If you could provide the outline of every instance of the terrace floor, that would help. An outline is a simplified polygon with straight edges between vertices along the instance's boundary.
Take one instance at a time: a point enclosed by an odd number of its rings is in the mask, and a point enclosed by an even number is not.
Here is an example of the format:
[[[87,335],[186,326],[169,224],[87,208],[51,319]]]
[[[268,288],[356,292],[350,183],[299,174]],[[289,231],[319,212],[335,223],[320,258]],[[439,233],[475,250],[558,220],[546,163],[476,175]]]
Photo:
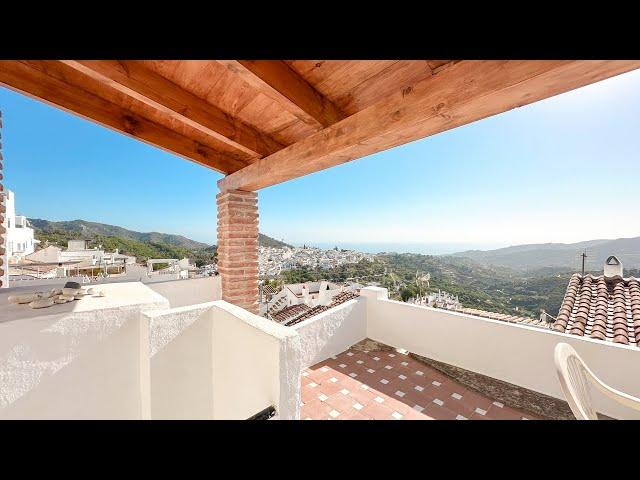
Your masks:
[[[395,350],[362,350],[353,347],[344,352],[304,370],[301,379],[301,419],[376,420],[410,419],[421,420],[485,419],[503,420],[538,419],[532,415],[512,408],[469,389],[437,370]]]

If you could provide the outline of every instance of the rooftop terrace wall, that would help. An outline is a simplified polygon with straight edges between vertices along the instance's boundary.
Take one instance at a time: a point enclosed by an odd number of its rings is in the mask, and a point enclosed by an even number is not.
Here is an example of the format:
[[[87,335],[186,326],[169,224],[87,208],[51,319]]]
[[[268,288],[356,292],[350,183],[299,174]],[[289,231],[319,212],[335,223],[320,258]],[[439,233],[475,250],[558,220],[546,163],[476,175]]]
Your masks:
[[[554,365],[554,349],[557,343],[565,342],[573,346],[589,366],[602,380],[615,388],[636,396],[640,395],[640,349],[526,326],[507,323],[449,311],[388,300],[385,289],[369,287],[360,291],[367,301],[367,336],[372,339],[441,362],[488,376],[564,400]],[[640,413],[617,404],[594,390],[592,396],[597,410],[613,418],[640,419]]]
[[[103,285],[106,297],[91,297],[63,305],[57,305],[41,310],[32,310],[26,305],[8,304],[4,292],[0,296],[0,419],[150,419],[148,324],[140,315],[140,310],[167,309],[169,304],[165,299],[140,283]]]
[[[223,301],[151,312],[143,314],[150,322],[151,378],[151,407],[153,419],[245,419],[272,405],[276,408],[277,418],[290,419],[299,417],[300,390],[299,379],[301,371],[299,337],[295,331]]]

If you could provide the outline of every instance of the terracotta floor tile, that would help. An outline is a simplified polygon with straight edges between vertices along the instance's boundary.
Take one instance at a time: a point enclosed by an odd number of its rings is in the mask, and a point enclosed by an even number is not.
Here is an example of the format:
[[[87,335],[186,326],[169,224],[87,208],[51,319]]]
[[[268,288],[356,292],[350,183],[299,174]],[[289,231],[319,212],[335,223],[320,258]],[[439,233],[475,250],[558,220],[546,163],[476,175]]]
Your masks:
[[[324,402],[322,402],[319,400],[315,400],[308,403],[301,407],[301,413],[300,417],[303,419],[307,417],[310,417],[314,419],[323,419],[327,417],[329,413],[333,408]]]
[[[385,419],[392,419],[391,414],[395,411],[383,404],[380,404],[376,402],[373,402],[363,408],[360,412],[370,418],[378,420]]]
[[[358,402],[363,405],[366,405],[373,401],[374,398],[378,395],[377,391],[371,389],[365,390],[361,388],[356,388],[348,391],[351,392],[348,394],[353,400]]]
[[[410,405],[397,398],[389,398],[385,400],[384,405],[385,405],[395,411],[397,411],[403,415],[413,408],[413,404]]]
[[[469,418],[472,420],[491,420],[491,418],[485,415],[485,416],[475,413]]]
[[[426,415],[415,410],[411,409],[406,413],[404,415],[404,420],[432,420],[434,419]]]
[[[354,390],[358,388],[361,388],[362,382],[358,381],[358,379],[357,378],[353,378],[346,376],[344,376],[340,378],[340,383],[342,386],[342,388],[345,388],[349,390]]]
[[[332,396],[334,394],[345,388],[340,381],[334,383],[327,380],[314,389],[328,396]]]
[[[436,420],[452,420],[456,419],[457,414],[445,407],[441,406],[431,403],[425,407],[422,413]]]
[[[434,369],[397,352],[373,351],[367,353],[349,350],[353,355],[344,352],[336,357],[304,370],[309,374],[301,377],[301,397],[304,404],[301,408],[301,418],[328,419],[395,419],[392,415],[396,411],[396,417],[404,419],[454,419],[459,415],[474,419],[507,418],[520,418],[523,414],[514,409],[496,407],[491,399],[467,388]],[[485,416],[477,414],[475,408],[481,408],[487,412]],[[421,413],[412,408],[416,405],[424,408]],[[328,397],[323,402],[318,399],[319,394]],[[432,402],[436,398],[442,401],[441,406]],[[453,392],[463,396],[459,399],[452,397]],[[360,410],[352,406],[356,403],[363,405]],[[381,403],[375,401],[376,396],[385,400]],[[312,382],[318,384],[314,389],[308,385]],[[366,390],[362,388],[363,382],[370,387]],[[348,373],[356,373],[357,377],[350,377]],[[436,386],[431,383],[435,380],[441,385]],[[383,378],[387,380],[386,384],[379,382]],[[415,371],[422,371],[424,375],[418,375]],[[422,387],[422,391],[416,390],[416,386]],[[405,393],[401,397],[396,392]],[[386,364],[393,368],[385,369]],[[333,410],[335,417],[329,415]],[[525,414],[529,419],[534,416]],[[388,357],[389,352],[395,357]],[[369,368],[376,371],[368,372]],[[346,396],[343,391],[349,391]]]
[[[308,376],[306,378],[317,383],[321,383],[332,376],[334,371],[332,369],[328,369],[324,372],[319,368],[317,369],[311,369]]]
[[[493,400],[477,392],[467,389],[465,389],[462,400],[467,404],[475,408],[477,407],[482,409],[487,410],[492,406]]]
[[[475,411],[476,406],[471,406],[461,400],[457,400],[453,398],[449,398],[444,405],[444,406],[457,414],[463,415],[467,418],[471,418]]]
[[[333,407],[336,410],[342,413],[346,417],[353,415],[361,411],[354,407],[357,402],[350,396],[339,393],[333,395],[326,400],[326,403]]]
[[[319,393],[318,393],[317,389],[305,388],[303,387],[301,390],[301,398],[302,402],[307,403],[308,403],[316,399]]]
[[[411,389],[405,397],[405,402],[410,403],[417,404],[424,407],[428,403],[429,403],[433,400],[434,396],[432,395],[430,390],[424,390],[421,392]]]
[[[349,417],[345,417],[344,420],[372,420],[371,418],[366,416],[359,412]]]

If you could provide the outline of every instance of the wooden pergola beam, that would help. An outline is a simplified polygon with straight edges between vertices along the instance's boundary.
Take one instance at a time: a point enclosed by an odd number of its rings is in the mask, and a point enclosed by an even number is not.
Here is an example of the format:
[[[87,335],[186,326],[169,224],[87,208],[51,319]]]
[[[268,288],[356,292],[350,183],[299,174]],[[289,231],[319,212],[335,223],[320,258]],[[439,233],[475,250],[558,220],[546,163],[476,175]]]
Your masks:
[[[27,95],[33,98],[58,107],[66,111],[150,144],[223,173],[231,172],[243,168],[248,162],[221,153],[209,147],[138,115],[86,90],[81,89],[78,85],[70,86],[65,80],[65,72],[61,68],[69,68],[56,61],[0,61],[0,83],[11,89]]]
[[[284,62],[279,60],[224,60],[219,62],[224,65],[231,71],[241,77],[245,82],[285,107],[298,118],[304,122],[315,127],[327,127],[345,118],[346,114],[316,90],[305,80]]]
[[[232,190],[253,191],[280,183],[447,130],[553,96],[640,67],[640,61],[461,61],[433,76],[402,90],[355,114],[276,153],[225,177],[217,183],[221,191]]]
[[[185,90],[159,74],[147,68],[138,61],[132,60],[92,60],[88,61],[62,60],[63,63],[131,97],[165,113],[172,118],[179,120],[194,128],[252,156],[258,158],[272,154],[285,147],[274,139],[235,118],[201,98]]]

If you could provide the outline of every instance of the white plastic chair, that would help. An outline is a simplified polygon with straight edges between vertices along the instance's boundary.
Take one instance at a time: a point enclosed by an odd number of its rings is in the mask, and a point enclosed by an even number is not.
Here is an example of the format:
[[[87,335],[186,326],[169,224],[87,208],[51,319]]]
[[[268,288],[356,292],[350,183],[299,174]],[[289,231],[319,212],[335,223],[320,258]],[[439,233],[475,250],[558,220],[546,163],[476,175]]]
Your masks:
[[[605,395],[622,404],[633,409],[640,410],[640,399],[614,389],[603,382],[589,369],[581,358],[571,346],[565,343],[558,343],[555,348],[554,357],[557,372],[564,395],[573,413],[578,420],[598,420],[597,413],[593,405],[590,393],[589,382],[593,384]]]

